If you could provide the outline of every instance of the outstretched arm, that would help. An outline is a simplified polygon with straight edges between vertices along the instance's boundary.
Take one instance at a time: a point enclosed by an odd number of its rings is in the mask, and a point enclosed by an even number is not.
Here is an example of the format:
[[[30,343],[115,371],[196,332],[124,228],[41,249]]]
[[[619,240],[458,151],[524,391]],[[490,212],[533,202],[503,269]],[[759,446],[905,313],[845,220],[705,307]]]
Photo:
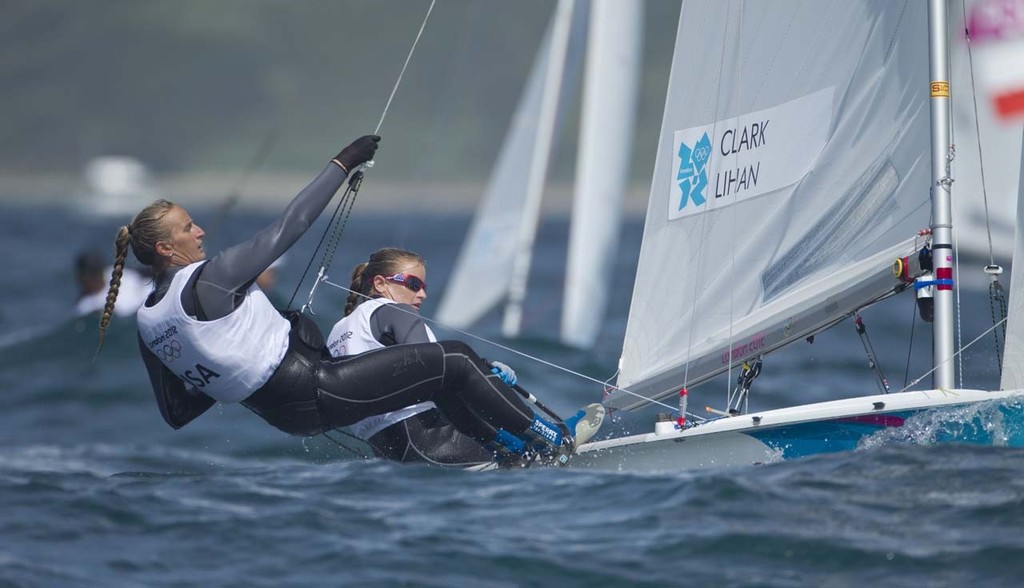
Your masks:
[[[255,279],[294,244],[309,228],[322,212],[346,179],[348,170],[372,158],[379,140],[378,136],[364,136],[347,147],[307,186],[296,196],[277,219],[250,239],[227,249],[204,265],[195,283],[195,293],[206,320],[214,320],[227,315],[236,308]],[[182,302],[189,314],[195,315],[192,297],[183,292]]]

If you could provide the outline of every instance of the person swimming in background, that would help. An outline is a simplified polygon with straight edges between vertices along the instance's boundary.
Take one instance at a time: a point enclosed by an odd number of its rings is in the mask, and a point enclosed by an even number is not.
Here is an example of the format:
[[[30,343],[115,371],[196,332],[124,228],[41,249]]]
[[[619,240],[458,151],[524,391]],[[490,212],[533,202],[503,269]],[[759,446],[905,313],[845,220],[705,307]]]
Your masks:
[[[103,254],[96,250],[88,249],[79,253],[74,262],[75,278],[78,289],[74,315],[80,317],[103,311],[107,297],[107,291],[114,268],[107,262]],[[136,270],[129,268],[123,268],[120,280],[119,303],[115,309],[116,316],[133,316],[143,303],[151,290],[152,280]]]
[[[350,290],[345,309],[345,316],[334,325],[327,339],[328,351],[335,357],[364,353],[394,345],[434,342],[437,338],[419,315],[420,306],[427,296],[425,260],[416,253],[396,248],[383,248],[372,253],[367,261],[357,265],[352,272]],[[396,411],[364,419],[348,427],[352,434],[367,441],[377,456],[405,463],[415,462],[465,466],[490,461],[493,456],[489,449],[472,437],[462,433],[447,420],[433,402],[427,401],[408,406]],[[604,415],[604,407],[593,403],[565,421],[566,428],[573,432],[577,443],[585,442],[596,432]],[[492,374],[487,376],[514,387],[517,383],[516,373],[502,362],[488,362]]]
[[[139,348],[163,419],[176,430],[189,423],[218,402],[243,404],[271,425],[288,434],[308,436],[431,400],[456,428],[503,456],[537,455],[546,462],[565,463],[575,447],[571,435],[561,425],[535,415],[516,391],[491,375],[490,368],[469,346],[457,341],[394,346],[367,354],[334,358],[328,355],[321,331],[310,318],[299,312],[278,313],[255,283],[257,277],[304,235],[353,170],[374,157],[380,137],[367,135],[346,146],[307,187],[298,194],[275,221],[249,239],[208,259],[202,243],[205,233],[184,208],[162,199],[149,205],[118,231],[113,276],[101,320],[99,348],[114,308],[129,246],[139,262],[155,270],[155,288],[137,314]]]

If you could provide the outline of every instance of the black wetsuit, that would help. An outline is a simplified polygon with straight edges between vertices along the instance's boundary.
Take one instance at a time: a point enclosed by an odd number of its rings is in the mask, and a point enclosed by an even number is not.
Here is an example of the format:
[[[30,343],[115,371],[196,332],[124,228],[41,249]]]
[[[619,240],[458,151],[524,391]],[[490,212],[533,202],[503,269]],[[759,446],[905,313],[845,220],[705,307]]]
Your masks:
[[[367,439],[377,456],[401,462],[423,462],[447,465],[466,465],[489,461],[492,453],[473,438],[462,433],[451,424],[438,409],[433,408],[410,416],[377,432]],[[374,310],[369,319],[370,329],[375,339],[386,347],[397,344],[421,343],[430,341],[423,319],[411,305],[401,304],[385,304]]]
[[[267,383],[241,402],[274,426],[293,435],[311,435],[430,399],[456,428],[483,443],[493,441],[499,428],[517,435],[533,423],[533,412],[516,392],[491,376],[488,365],[467,346],[457,341],[397,346],[358,356],[331,358],[325,348],[322,333],[312,321],[296,313],[285,313],[292,322],[288,351]],[[234,246],[215,256],[197,270],[182,291],[181,301],[186,313],[200,320],[216,320],[236,310],[258,275],[277,259],[309,228],[347,178],[337,165],[330,164],[292,201],[278,219],[247,241]],[[151,353],[140,337],[139,343],[161,414],[170,427],[181,428],[215,404],[214,399],[185,385]],[[156,276],[156,288],[145,304],[150,307],[164,296],[175,272],[182,268],[175,267]]]

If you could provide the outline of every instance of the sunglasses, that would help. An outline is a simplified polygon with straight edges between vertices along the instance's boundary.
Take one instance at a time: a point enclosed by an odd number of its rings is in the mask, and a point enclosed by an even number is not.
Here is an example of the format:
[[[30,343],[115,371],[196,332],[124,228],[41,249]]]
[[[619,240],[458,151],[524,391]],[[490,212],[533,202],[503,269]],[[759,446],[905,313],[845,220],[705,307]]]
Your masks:
[[[405,273],[397,273],[391,276],[385,276],[385,279],[389,281],[401,284],[414,293],[422,290],[426,291],[427,285],[422,279],[414,275]]]

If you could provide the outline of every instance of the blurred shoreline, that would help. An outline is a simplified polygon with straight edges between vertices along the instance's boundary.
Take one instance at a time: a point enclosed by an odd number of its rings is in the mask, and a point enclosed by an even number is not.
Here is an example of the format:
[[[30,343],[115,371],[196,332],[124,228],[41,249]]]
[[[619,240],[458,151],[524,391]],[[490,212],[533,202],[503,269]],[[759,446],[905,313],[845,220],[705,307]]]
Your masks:
[[[153,188],[158,195],[186,206],[220,206],[232,193],[240,191],[235,204],[236,209],[257,212],[277,212],[314,177],[316,173],[274,173],[252,174],[239,191],[239,172],[227,173],[203,173],[162,176],[154,179]],[[409,181],[378,180],[370,172],[361,190],[358,205],[362,211],[415,213],[421,211],[472,214],[487,186],[485,182],[463,181],[418,183]],[[89,198],[94,198],[79,174],[56,175],[50,174],[0,173],[0,205],[54,205],[67,204],[85,208]],[[571,182],[554,182],[548,184],[542,202],[542,213],[546,215],[566,215],[571,210],[573,197]],[[647,184],[635,181],[623,199],[623,215],[628,216],[644,215],[648,197]],[[126,210],[138,210],[148,202],[148,196],[129,206]]]

